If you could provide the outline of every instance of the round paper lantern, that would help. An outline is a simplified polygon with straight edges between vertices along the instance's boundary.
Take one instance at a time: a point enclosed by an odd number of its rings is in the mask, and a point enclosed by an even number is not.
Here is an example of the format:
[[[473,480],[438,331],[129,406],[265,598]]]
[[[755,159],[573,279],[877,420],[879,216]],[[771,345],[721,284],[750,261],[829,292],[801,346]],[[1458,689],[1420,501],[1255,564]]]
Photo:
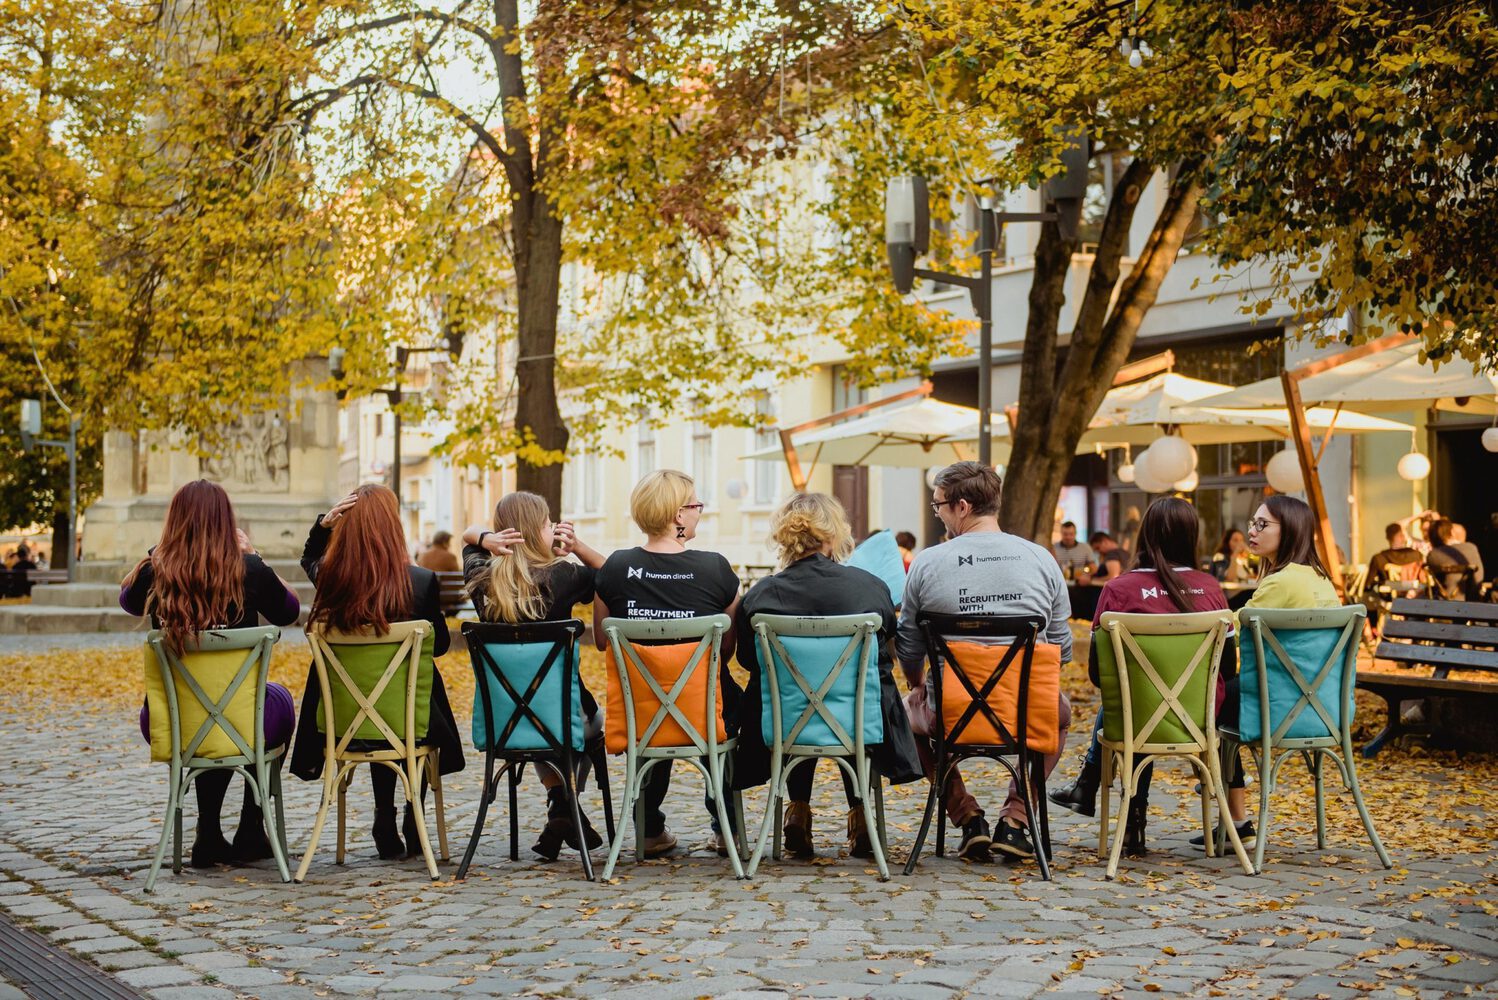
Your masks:
[[[1431,465],[1430,460],[1421,453],[1412,451],[1401,458],[1397,465],[1397,472],[1400,477],[1408,481],[1417,481],[1425,479],[1430,473]]]
[[[748,491],[748,484],[741,480],[736,479],[728,481],[725,485],[725,491],[728,497],[734,500],[739,500],[746,496]]]
[[[1180,437],[1167,436],[1156,440],[1146,451],[1137,464],[1150,466],[1152,475],[1158,480],[1164,480],[1167,484],[1174,483],[1184,478],[1195,470],[1197,463],[1197,455],[1195,449]]]
[[[1271,457],[1265,467],[1266,479],[1271,487],[1281,493],[1291,493],[1301,491],[1305,484],[1297,453],[1294,448],[1286,448]]]
[[[1142,457],[1135,465],[1135,484],[1139,489],[1148,494],[1156,494],[1169,491],[1173,481],[1156,477],[1152,464],[1147,461]]]
[[[934,489],[936,483],[936,479],[943,467],[934,467],[927,470],[925,477],[925,482],[928,488]]]
[[[1119,481],[1125,484],[1131,484],[1135,482],[1136,468],[1132,462],[1121,466],[1117,470],[1116,474]]]
[[[1498,452],[1498,427],[1491,427],[1483,432],[1481,439],[1483,447],[1490,452]]]
[[[1178,492],[1191,492],[1195,491],[1199,483],[1199,474],[1194,471],[1174,484],[1174,489]]]

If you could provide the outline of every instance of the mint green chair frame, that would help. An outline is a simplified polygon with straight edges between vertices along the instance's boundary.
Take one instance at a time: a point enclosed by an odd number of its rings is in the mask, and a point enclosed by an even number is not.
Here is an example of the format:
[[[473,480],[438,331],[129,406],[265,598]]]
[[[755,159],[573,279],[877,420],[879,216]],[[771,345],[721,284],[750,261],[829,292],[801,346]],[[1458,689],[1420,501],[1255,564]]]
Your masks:
[[[882,619],[876,614],[811,617],[763,614],[752,616],[761,670],[762,690],[766,687],[772,723],[770,794],[756,846],[747,870],[750,877],[756,873],[773,829],[773,859],[781,859],[781,818],[788,780],[795,768],[824,758],[833,760],[852,779],[863,810],[881,882],[889,880],[881,778],[873,769],[864,734],[866,713],[882,711],[876,695],[873,705],[868,704],[866,685],[870,673],[877,674],[878,634]],[[784,637],[847,638],[839,657],[815,691],[780,640]],[[823,700],[851,665],[857,679],[852,736]],[[808,703],[787,732],[783,724],[779,660]],[[798,738],[811,720],[819,718],[839,741],[832,745],[799,744]],[[743,725],[761,724],[761,719],[743,720]]]
[[[722,835],[733,838],[729,856],[736,878],[746,878],[742,859],[746,852],[742,824],[730,822],[730,792],[734,817],[743,820],[742,795],[728,788],[731,756],[737,745],[736,737],[718,743],[715,724],[720,688],[721,646],[732,620],[725,614],[716,615],[663,621],[606,618],[604,628],[623,695],[626,731],[626,781],[621,816],[634,814],[637,861],[645,859],[643,781],[648,772],[663,761],[685,760],[701,772],[716,806]],[[662,689],[631,644],[659,644],[682,643],[697,640],[697,646],[670,692]],[[675,702],[697,671],[708,670],[705,707],[708,733],[700,733]],[[643,726],[636,716],[628,664],[632,664],[662,705]],[[668,716],[675,719],[692,743],[675,747],[649,747],[648,743]],[[601,878],[610,881],[622,849],[627,823],[619,822]]]
[[[150,631],[146,640],[156,659],[166,696],[171,748],[168,804],[160,838],[145,885],[145,892],[153,892],[170,838],[173,844],[173,873],[182,872],[183,805],[192,780],[209,771],[229,769],[242,775],[263,813],[274,858],[283,882],[292,880],[288,868],[281,776],[286,747],[266,748],[264,729],[264,708],[271,652],[281,633],[275,626],[200,632],[196,647],[186,653],[243,650],[246,658],[220,698],[214,699],[205,692],[181,657],[171,651],[161,630]],[[252,678],[255,685],[255,713],[253,731],[247,737],[231,724],[224,713],[241,687]],[[191,737],[184,741],[176,681],[179,677],[208,716]],[[197,750],[216,726],[233,741],[240,753],[219,759],[199,756]]]
[[[432,632],[431,622],[423,620],[391,623],[386,634],[361,633],[353,634],[313,628],[307,632],[320,689],[324,716],[325,743],[322,799],[309,841],[295,877],[298,884],[304,881],[334,799],[338,803],[336,863],[344,864],[345,850],[347,789],[360,763],[387,767],[395,772],[415,818],[422,855],[432,880],[440,878],[429,840],[420,786],[423,771],[433,791],[441,861],[448,861],[448,846],[437,748],[418,744],[423,737],[416,732],[417,685],[424,639]],[[370,645],[397,645],[380,678],[366,696],[350,676],[336,654],[339,646]],[[376,709],[376,702],[402,665],[407,665],[403,738]],[[357,751],[349,748],[364,721],[374,723],[388,745],[385,749]],[[330,676],[350,694],[359,707],[348,720],[336,718]]]
[[[1201,813],[1207,857],[1212,857],[1217,846],[1212,823],[1211,804],[1215,799],[1241,865],[1248,875],[1256,872],[1231,821],[1222,772],[1214,705],[1220,659],[1233,618],[1226,610],[1168,615],[1107,612],[1101,616],[1100,627],[1111,647],[1114,658],[1099,662],[1105,682],[1110,671],[1120,690],[1123,740],[1112,740],[1100,734],[1102,753],[1099,853],[1108,856],[1107,878],[1115,879],[1127,824],[1117,822],[1109,849],[1110,793],[1116,767],[1122,779],[1124,804],[1136,794],[1142,769],[1157,758],[1180,757],[1189,762],[1201,781]],[[1140,646],[1138,636],[1199,636],[1199,642],[1187,662],[1153,662]],[[1186,705],[1180,698],[1197,673],[1206,671],[1202,702]],[[1155,740],[1159,729],[1171,718],[1190,735],[1189,741]],[[1146,701],[1156,692],[1162,700],[1150,716],[1142,720],[1136,717],[1135,701]],[[1151,691],[1133,691],[1127,654],[1131,654]]]
[[[1298,754],[1304,759],[1315,785],[1317,849],[1326,849],[1324,756],[1336,763],[1345,787],[1350,791],[1372,846],[1385,870],[1393,865],[1377,834],[1361,792],[1355,768],[1351,734],[1358,648],[1368,612],[1363,604],[1332,609],[1245,609],[1240,614],[1240,626],[1252,643],[1258,666],[1256,692],[1242,690],[1241,698],[1257,697],[1260,708],[1260,740],[1245,742],[1237,729],[1221,730],[1224,767],[1241,744],[1248,747],[1258,766],[1260,795],[1257,839],[1254,851],[1255,869],[1261,872],[1270,821],[1270,803],[1285,761]],[[1298,663],[1285,649],[1279,634],[1304,630],[1340,631],[1336,644],[1324,662],[1316,665]],[[1297,701],[1280,718],[1271,717],[1271,671],[1288,680],[1300,691]],[[1319,716],[1328,735],[1308,738],[1290,738],[1285,734],[1307,709]],[[1321,689],[1335,677],[1338,682],[1340,720],[1333,720],[1319,696]]]

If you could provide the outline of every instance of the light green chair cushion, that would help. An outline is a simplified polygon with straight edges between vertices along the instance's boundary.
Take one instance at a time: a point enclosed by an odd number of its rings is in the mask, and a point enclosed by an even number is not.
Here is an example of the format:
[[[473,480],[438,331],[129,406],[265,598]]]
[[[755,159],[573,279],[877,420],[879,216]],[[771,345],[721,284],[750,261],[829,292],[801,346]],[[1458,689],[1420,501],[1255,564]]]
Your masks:
[[[379,681],[401,643],[332,644],[332,649],[345,670],[366,697]],[[405,695],[409,662],[408,656],[398,667],[374,705],[400,739],[405,739]],[[433,681],[433,634],[428,631],[422,643],[416,683],[415,736],[419,739],[427,736],[430,714],[430,697]],[[334,711],[339,727],[347,726],[359,710],[358,703],[330,666],[329,677]],[[371,719],[365,718],[357,729],[354,738],[383,741],[385,736]],[[325,705],[319,704],[317,718],[318,731],[327,732]],[[345,733],[337,732],[334,737],[341,739]]]
[[[1164,699],[1125,643],[1124,648],[1134,721],[1136,742],[1165,743],[1191,743],[1197,740],[1173,711],[1168,711],[1152,733],[1140,733],[1137,728],[1147,722]],[[1189,664],[1205,638],[1202,633],[1179,635],[1135,635],[1134,639],[1164,681],[1172,685]],[[1104,737],[1111,741],[1122,741],[1124,737],[1122,696],[1112,640],[1106,629],[1099,628],[1093,637],[1097,644],[1104,713]],[[1204,733],[1207,698],[1208,665],[1203,663],[1178,697]]]

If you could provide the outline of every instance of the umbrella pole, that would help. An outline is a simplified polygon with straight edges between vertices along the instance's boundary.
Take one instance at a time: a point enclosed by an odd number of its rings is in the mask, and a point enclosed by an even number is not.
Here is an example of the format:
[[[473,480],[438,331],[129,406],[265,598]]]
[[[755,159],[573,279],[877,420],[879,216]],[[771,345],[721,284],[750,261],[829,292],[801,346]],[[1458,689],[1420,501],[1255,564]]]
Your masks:
[[[1305,484],[1307,499],[1317,523],[1317,546],[1322,560],[1339,595],[1345,600],[1346,596],[1326,503],[1319,475],[1319,455],[1313,451],[1310,432],[1299,387],[1300,380],[1307,376],[1303,369],[1283,372],[1281,376],[1294,441]],[[1330,427],[1327,432],[1328,439],[1331,432]]]

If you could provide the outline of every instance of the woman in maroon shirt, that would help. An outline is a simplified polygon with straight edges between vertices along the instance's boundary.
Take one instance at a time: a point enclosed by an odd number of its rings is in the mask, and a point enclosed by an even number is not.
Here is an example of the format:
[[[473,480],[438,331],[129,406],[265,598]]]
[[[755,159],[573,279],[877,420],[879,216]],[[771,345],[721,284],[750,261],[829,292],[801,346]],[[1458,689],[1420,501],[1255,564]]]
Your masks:
[[[1211,574],[1193,569],[1200,526],[1194,506],[1177,497],[1161,497],[1149,506],[1140,525],[1133,568],[1108,582],[1099,597],[1093,621],[1094,636],[1089,657],[1089,677],[1095,685],[1100,683],[1097,633],[1103,613],[1174,614],[1228,609],[1227,601],[1218,581]],[[1093,816],[1101,771],[1101,755],[1098,737],[1104,720],[1100,707],[1081,775],[1070,784],[1048,795],[1051,801],[1087,817]],[[1148,789],[1152,778],[1152,765],[1147,765],[1140,774],[1137,793],[1128,803],[1124,847],[1130,856],[1144,855]],[[1236,673],[1236,644],[1229,642],[1225,647],[1220,668],[1224,677]]]

